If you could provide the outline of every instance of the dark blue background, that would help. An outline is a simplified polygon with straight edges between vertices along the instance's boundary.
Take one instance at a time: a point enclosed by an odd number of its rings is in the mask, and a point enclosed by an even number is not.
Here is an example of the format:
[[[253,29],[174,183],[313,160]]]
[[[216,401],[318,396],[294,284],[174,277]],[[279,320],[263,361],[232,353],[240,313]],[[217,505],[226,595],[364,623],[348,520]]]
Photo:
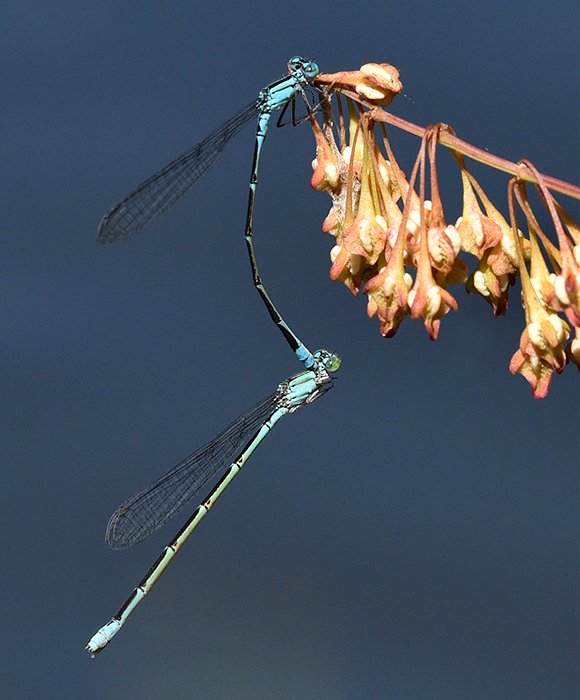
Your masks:
[[[103,529],[114,507],[212,436],[299,367],[270,321],[251,284],[242,233],[253,138],[249,127],[184,202],[152,228],[121,246],[96,245],[98,220],[114,202],[253,98],[261,87],[284,74],[287,59],[297,54],[316,59],[324,71],[355,69],[367,61],[389,62],[400,68],[405,95],[397,98],[391,110],[419,124],[448,122],[461,137],[508,159],[530,158],[542,172],[579,183],[579,8],[577,2],[301,2],[21,2],[2,8],[0,138],[0,354],[2,486],[0,496],[2,533],[0,686],[2,697],[29,700],[161,698],[460,700],[565,700],[578,697],[578,372],[568,367],[544,401],[534,401],[526,381],[507,372],[524,323],[516,289],[507,317],[495,320],[486,302],[456,290],[460,311],[444,318],[439,342],[431,343],[421,323],[406,321],[394,341],[383,340],[360,299],[328,278],[330,239],[319,232],[331,200],[308,187],[314,148],[309,128],[273,130],[266,143],[256,215],[256,244],[264,280],[280,309],[310,347],[326,346],[340,353],[344,362],[335,389],[321,401],[281,423],[113,643],[93,662],[83,648],[92,634],[113,615],[179,525],[173,524],[133,550],[113,553],[103,543]],[[461,209],[460,177],[444,153],[439,160],[447,219],[454,222]],[[506,177],[476,168],[491,197],[505,210]],[[407,135],[395,138],[401,165],[409,172],[418,140]]]

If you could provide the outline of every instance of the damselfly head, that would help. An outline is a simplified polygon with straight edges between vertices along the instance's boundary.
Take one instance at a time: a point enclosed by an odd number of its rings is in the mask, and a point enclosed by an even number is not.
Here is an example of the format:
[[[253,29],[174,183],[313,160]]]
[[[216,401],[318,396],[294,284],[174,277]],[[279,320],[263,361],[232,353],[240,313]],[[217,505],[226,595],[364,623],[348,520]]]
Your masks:
[[[324,349],[322,349],[315,352],[313,356],[314,356],[315,360],[320,361],[326,370],[331,373],[334,373],[338,371],[341,365],[341,361],[339,357],[335,354],[328,351]]]
[[[301,71],[308,80],[313,80],[318,75],[320,71],[318,66],[315,62],[309,61],[301,57],[293,57],[288,62],[288,69],[291,74]]]

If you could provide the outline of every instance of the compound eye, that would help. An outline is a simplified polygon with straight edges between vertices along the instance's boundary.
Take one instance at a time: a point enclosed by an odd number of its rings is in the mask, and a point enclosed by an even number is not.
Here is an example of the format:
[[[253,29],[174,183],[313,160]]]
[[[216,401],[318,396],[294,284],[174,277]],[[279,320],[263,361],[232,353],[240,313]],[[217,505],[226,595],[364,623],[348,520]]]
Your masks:
[[[288,61],[288,66],[289,70],[294,71],[298,70],[298,69],[302,68],[305,62],[302,58],[297,56],[292,58]]]
[[[339,357],[334,354],[330,354],[328,358],[325,359],[324,363],[326,368],[330,373],[334,373],[338,371],[341,365],[341,361]]]
[[[341,361],[339,357],[335,354],[323,349],[314,352],[314,357],[321,362],[327,371],[331,373],[334,373],[338,371],[341,365]]]
[[[306,62],[303,66],[304,73],[308,79],[312,79],[316,77],[320,72],[319,68],[317,64],[313,62]]]

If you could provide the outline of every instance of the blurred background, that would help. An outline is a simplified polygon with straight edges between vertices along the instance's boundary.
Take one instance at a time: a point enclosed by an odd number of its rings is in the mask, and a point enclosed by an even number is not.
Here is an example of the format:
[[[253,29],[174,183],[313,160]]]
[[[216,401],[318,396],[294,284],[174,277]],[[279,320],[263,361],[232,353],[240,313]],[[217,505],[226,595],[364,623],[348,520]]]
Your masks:
[[[395,339],[385,341],[366,314],[366,301],[328,278],[331,239],[319,231],[331,200],[308,187],[315,144],[308,126],[271,130],[264,150],[255,221],[256,248],[265,284],[280,310],[310,348],[330,347],[344,360],[334,391],[277,427],[108,649],[92,661],[83,646],[114,614],[188,514],[130,551],[112,552],[103,545],[104,525],[119,503],[173,466],[300,368],[252,288],[243,235],[254,127],[245,130],[190,195],[157,223],[122,245],[98,246],[96,225],[111,205],[254,98],[262,87],[285,74],[288,58],[304,54],[328,72],[355,69],[365,62],[388,62],[399,68],[404,88],[391,111],[421,125],[446,121],[466,140],[508,159],[530,158],[543,173],[579,183],[579,3],[536,1],[358,3],[186,2],[21,2],[3,5],[0,131],[0,321],[2,528],[0,682],[3,698],[56,700],[109,698],[394,699],[564,700],[578,697],[578,371],[572,366],[554,380],[547,399],[535,401],[525,380],[507,371],[524,325],[518,289],[513,290],[508,315],[496,320],[486,302],[454,287],[460,313],[445,316],[437,343],[430,342],[421,322],[405,321]],[[439,166],[446,217],[452,223],[461,212],[460,177],[450,157],[441,152]],[[507,176],[476,166],[474,172],[504,214]],[[419,141],[414,136],[395,135],[399,163],[409,173]]]

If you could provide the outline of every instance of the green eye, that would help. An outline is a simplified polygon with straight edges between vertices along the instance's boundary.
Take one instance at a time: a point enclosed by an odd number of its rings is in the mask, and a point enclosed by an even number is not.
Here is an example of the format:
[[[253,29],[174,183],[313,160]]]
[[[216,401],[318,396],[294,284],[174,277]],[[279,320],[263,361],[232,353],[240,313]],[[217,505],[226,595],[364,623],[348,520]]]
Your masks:
[[[338,356],[334,354],[330,354],[330,355],[324,362],[326,368],[329,372],[334,373],[338,371],[341,365],[341,361]]]
[[[341,361],[339,357],[335,354],[323,349],[322,349],[315,352],[314,355],[315,358],[321,361],[325,368],[328,372],[333,373],[337,372],[341,365]]]

